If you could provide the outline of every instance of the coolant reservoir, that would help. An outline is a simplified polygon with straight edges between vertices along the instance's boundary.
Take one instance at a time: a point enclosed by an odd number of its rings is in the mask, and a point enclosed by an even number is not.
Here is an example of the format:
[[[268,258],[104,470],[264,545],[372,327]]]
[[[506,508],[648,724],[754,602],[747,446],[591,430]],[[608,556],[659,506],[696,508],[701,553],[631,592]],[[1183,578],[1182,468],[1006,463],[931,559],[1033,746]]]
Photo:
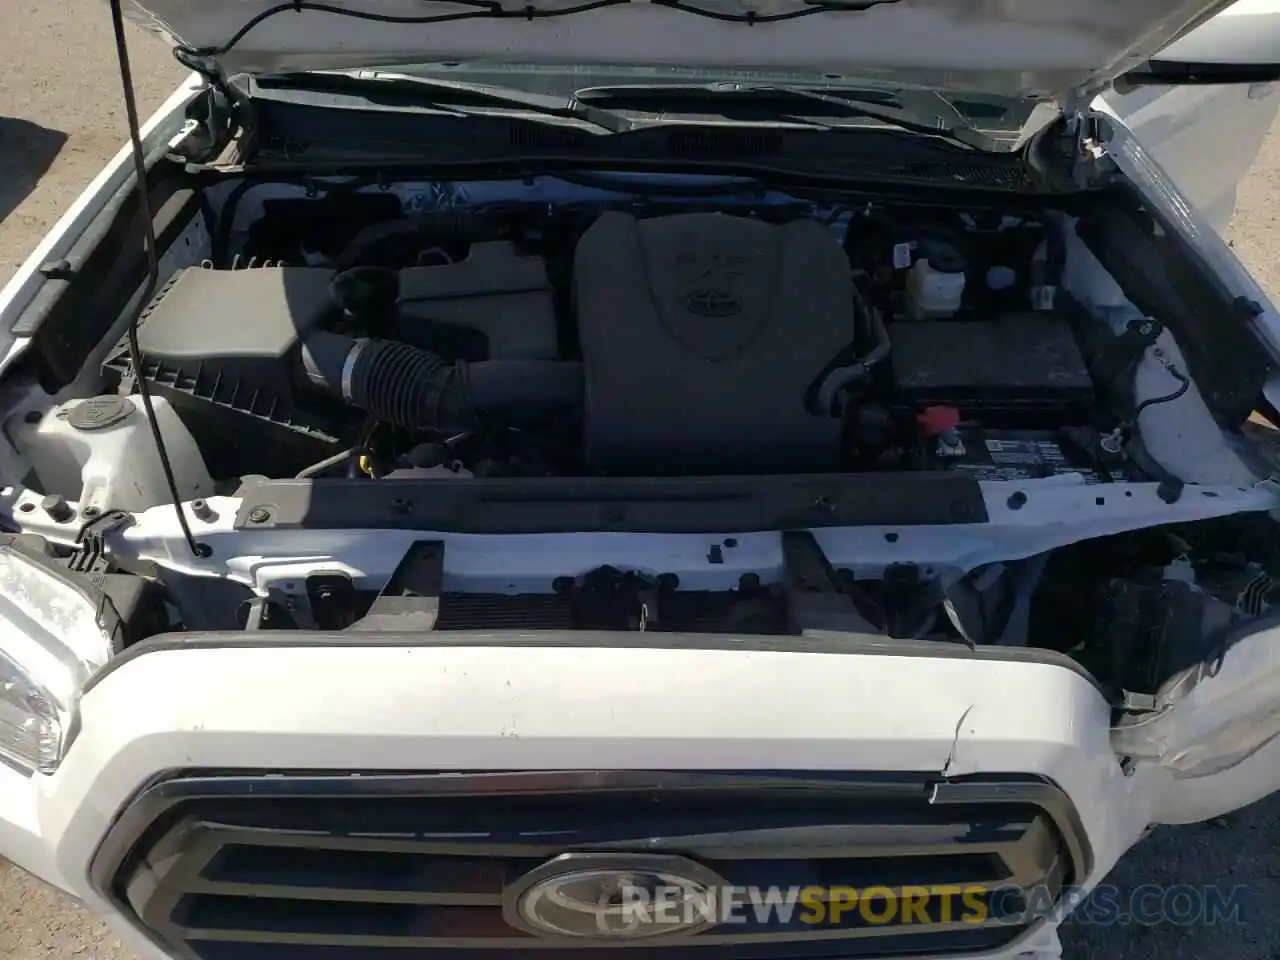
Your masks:
[[[9,423],[9,433],[19,453],[29,461],[44,494],[57,494],[103,513],[112,510],[135,512],[169,501],[170,494],[140,396],[127,397],[105,396],[66,403],[53,408],[34,424],[21,416]],[[182,500],[205,497],[213,494],[213,484],[196,443],[171,406],[161,397],[151,399]]]
[[[908,314],[913,320],[950,318],[959,310],[965,285],[964,261],[957,255],[941,253],[935,256],[919,259],[909,271],[906,281],[906,305]]]

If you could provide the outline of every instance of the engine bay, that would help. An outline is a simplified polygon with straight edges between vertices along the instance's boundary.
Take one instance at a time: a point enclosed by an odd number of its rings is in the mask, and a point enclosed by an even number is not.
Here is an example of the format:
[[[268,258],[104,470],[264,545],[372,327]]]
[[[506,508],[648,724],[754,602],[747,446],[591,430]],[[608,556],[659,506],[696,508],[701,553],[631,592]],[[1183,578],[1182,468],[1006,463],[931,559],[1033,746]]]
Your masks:
[[[546,177],[529,180],[319,188],[234,180],[205,192],[202,212],[167,250],[161,282],[139,316],[136,359],[118,324],[57,399],[33,387],[4,423],[26,477],[0,494],[17,543],[102,589],[123,623],[124,645],[171,630],[551,630],[866,636],[1016,647],[1035,641],[1128,683],[1171,649],[1150,639],[1188,623],[1187,651],[1228,626],[1272,609],[1280,563],[1247,521],[1266,508],[1256,456],[1224,422],[1224,390],[1193,373],[1204,345],[1134,303],[1091,250],[1089,214],[1040,206],[816,198],[736,190],[722,178],[680,177],[599,186]],[[1268,365],[1248,354],[1212,369],[1250,397]],[[1071,595],[1081,599],[1077,621],[1045,614]],[[189,530],[175,525],[168,469]],[[160,459],[151,429],[162,432],[168,460]],[[1230,354],[1230,328],[1213,345]]]
[[[1062,287],[1061,229],[1048,214],[882,206],[818,209],[792,202],[741,208],[705,203],[612,206],[477,204],[473,210],[415,212],[394,194],[354,192],[317,199],[271,198],[223,254],[174,270],[142,315],[137,333],[143,366],[135,372],[123,340],[101,365],[107,392],[127,398],[141,375],[188,430],[213,481],[223,487],[245,477],[694,476],[944,470],[982,479],[1022,479],[1073,473],[1098,482],[1134,474],[1118,442],[1123,413],[1104,403],[1088,364],[1090,318]],[[22,423],[13,436],[20,449],[53,441]],[[79,494],[72,476],[54,485],[69,498]]]

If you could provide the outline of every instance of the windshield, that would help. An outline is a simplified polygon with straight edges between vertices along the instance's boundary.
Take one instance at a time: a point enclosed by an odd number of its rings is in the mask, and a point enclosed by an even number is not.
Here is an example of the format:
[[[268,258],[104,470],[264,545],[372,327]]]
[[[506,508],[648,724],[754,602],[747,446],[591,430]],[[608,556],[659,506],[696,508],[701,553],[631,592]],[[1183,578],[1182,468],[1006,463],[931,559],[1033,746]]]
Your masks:
[[[581,94],[587,98],[598,88],[654,88],[655,102],[647,104],[637,90],[608,104],[610,110],[651,116],[659,114],[688,119],[693,115],[720,116],[723,112],[713,96],[682,102],[669,96],[660,97],[664,88],[703,87],[713,93],[722,85],[726,94],[751,94],[746,88],[766,88],[800,88],[849,98],[854,103],[895,108],[930,126],[967,128],[986,136],[996,148],[1008,149],[1024,139],[1036,101],[981,94],[942,93],[926,88],[910,88],[871,78],[801,70],[703,69],[694,67],[542,64],[450,61],[391,67],[398,74],[502,87],[529,93],[570,99]],[[855,116],[842,117],[839,107],[811,100],[803,104],[777,97],[773,105],[779,120],[796,116],[819,117],[828,122],[839,118],[851,127],[868,122]]]

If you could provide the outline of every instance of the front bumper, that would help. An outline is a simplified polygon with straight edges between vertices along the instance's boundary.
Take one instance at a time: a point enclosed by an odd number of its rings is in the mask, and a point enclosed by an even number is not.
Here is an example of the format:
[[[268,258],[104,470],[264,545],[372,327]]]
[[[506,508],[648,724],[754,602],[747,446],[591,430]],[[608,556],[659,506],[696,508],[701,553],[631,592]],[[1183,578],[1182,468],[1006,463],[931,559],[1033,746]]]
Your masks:
[[[908,644],[852,643],[837,648],[789,637],[773,649],[714,638],[660,638],[665,647],[640,647],[619,638],[580,636],[562,646],[537,638],[308,638],[295,635],[269,646],[239,637],[191,638],[180,648],[145,648],[102,676],[83,697],[78,738],[55,776],[28,778],[0,767],[0,852],[110,918],[133,949],[146,958],[174,956],[108,889],[120,835],[151,787],[199,771],[253,777],[284,770],[340,778],[349,774],[536,771],[708,771],[911,776],[942,784],[1007,777],[1050,785],[1075,848],[1073,884],[1088,886],[1101,878],[1151,821],[1152,799],[1122,771],[1109,743],[1110,709],[1094,685],[1067,663],[929,654]]]

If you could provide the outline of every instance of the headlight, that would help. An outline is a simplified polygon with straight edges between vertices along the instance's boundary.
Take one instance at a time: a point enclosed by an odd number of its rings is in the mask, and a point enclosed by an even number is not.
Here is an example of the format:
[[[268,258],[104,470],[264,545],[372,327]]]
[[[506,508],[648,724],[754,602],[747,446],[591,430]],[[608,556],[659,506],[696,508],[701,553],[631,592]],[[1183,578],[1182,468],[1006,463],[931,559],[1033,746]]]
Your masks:
[[[1280,709],[1272,706],[1235,719],[1231,723],[1212,732],[1192,744],[1175,749],[1163,764],[1172,768],[1179,779],[1192,779],[1224,772],[1248,759],[1280,736]]]
[[[110,658],[111,639],[99,624],[98,606],[85,591],[53,570],[9,547],[0,547],[0,758],[26,771],[53,772],[60,762],[75,731],[78,700],[86,679]]]

